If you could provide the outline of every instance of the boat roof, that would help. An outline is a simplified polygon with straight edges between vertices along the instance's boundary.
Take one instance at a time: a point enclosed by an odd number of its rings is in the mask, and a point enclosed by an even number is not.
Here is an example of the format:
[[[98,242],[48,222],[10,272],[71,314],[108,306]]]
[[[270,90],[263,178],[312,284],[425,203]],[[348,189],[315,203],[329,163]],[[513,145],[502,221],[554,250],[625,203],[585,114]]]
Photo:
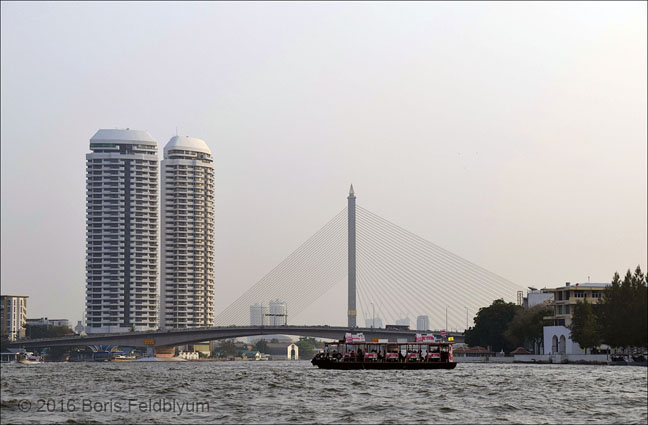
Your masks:
[[[355,341],[351,342],[339,341],[333,342],[325,342],[325,345],[329,345],[333,344],[337,345],[339,344],[354,345],[450,345],[455,344],[455,342],[447,341],[441,341],[409,342],[367,342]]]

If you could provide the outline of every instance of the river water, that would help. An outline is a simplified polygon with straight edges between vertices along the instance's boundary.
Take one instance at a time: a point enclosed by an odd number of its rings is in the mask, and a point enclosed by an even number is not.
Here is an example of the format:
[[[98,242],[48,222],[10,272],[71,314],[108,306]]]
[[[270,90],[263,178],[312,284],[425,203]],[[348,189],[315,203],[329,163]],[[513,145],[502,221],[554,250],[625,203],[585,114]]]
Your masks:
[[[1,423],[195,423],[405,423],[419,422],[466,423],[648,423],[647,388],[648,369],[643,367],[563,365],[489,364],[461,363],[453,370],[405,371],[337,371],[316,369],[307,361],[271,361],[267,362],[141,362],[119,363],[48,363],[37,365],[3,364],[1,368]]]

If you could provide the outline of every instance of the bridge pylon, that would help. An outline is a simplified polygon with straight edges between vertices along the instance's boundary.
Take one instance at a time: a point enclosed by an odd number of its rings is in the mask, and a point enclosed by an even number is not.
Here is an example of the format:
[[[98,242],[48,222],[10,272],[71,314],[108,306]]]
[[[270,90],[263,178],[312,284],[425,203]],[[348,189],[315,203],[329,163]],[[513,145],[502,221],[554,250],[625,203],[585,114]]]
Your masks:
[[[353,185],[351,184],[348,198],[348,328],[355,328],[357,325],[356,318],[357,314],[356,309],[356,204],[355,202],[356,198],[354,192]]]

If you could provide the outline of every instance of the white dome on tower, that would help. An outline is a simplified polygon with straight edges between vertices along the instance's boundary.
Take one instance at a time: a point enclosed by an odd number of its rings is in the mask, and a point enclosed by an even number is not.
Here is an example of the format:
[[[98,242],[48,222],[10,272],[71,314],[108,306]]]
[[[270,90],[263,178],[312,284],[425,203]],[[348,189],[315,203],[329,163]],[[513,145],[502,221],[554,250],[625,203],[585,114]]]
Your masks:
[[[210,150],[206,143],[202,140],[197,138],[193,138],[188,136],[173,136],[169,141],[164,148],[164,156],[167,157],[167,152],[170,150],[188,150],[197,152],[201,152],[211,154]]]

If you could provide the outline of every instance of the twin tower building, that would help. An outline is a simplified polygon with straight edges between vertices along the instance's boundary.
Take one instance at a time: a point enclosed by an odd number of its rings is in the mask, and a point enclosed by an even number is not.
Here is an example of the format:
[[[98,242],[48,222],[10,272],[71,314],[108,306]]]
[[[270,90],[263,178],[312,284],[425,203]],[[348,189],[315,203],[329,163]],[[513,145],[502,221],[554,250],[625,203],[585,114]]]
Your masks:
[[[87,153],[86,241],[86,333],[103,333],[214,326],[214,166],[211,151],[203,140],[177,135],[166,144],[160,170],[157,143],[148,132],[128,129],[100,129],[90,140],[91,153]],[[161,267],[158,287],[158,262]]]

